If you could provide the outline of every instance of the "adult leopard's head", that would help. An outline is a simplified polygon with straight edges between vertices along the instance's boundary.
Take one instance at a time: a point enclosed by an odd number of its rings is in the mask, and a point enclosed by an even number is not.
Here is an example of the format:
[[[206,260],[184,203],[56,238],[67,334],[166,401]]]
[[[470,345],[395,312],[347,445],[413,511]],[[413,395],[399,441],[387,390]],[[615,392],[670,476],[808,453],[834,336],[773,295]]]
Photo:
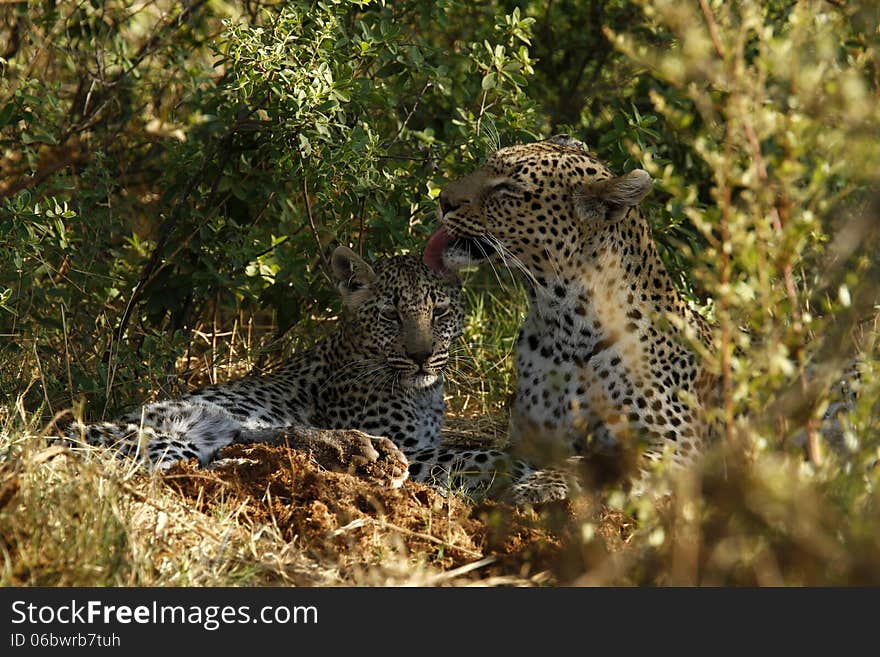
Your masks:
[[[332,266],[337,287],[341,292],[345,309],[346,331],[360,352],[369,358],[364,364],[364,372],[353,372],[354,379],[361,376],[365,386],[392,383],[412,388],[426,388],[440,380],[448,361],[450,345],[462,334],[464,314],[464,300],[457,277],[439,274],[425,266],[417,255],[396,256],[379,260],[373,268],[347,247],[338,247],[332,255]]]
[[[605,226],[622,218],[648,194],[653,181],[647,172],[637,169],[617,178],[580,143],[564,134],[546,140],[503,148],[497,151],[477,170],[445,187],[439,196],[440,229],[431,237],[424,251],[424,262],[436,271],[454,270],[492,258],[499,258],[509,265],[520,263],[535,276],[543,276],[548,269],[568,261],[584,240]]]

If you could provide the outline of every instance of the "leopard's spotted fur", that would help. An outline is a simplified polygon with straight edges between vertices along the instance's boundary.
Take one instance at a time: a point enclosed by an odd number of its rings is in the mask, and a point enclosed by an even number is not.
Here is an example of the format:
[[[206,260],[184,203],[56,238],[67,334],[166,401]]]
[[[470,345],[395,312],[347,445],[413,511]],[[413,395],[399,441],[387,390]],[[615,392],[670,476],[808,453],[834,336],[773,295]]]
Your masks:
[[[67,428],[67,437],[95,445],[110,446],[163,469],[182,459],[197,458],[202,465],[210,463],[220,448],[234,442],[287,441],[296,446],[313,447],[317,442],[347,442],[348,452],[367,462],[385,456],[398,464],[387,484],[400,486],[409,474],[415,479],[475,493],[503,491],[517,502],[546,500],[565,496],[565,484],[551,473],[540,472],[498,450],[446,448],[441,444],[440,433],[444,410],[443,377],[451,345],[461,334],[464,314],[463,299],[457,279],[430,271],[416,256],[399,256],[379,260],[374,269],[350,250],[342,246],[334,252],[332,262],[337,285],[343,297],[344,315],[337,329],[313,347],[297,355],[276,372],[203,388],[176,399],[147,404],[114,422],[76,423]]]
[[[491,258],[521,272],[528,285],[530,308],[515,346],[518,384],[511,420],[511,439],[532,454],[617,454],[622,450],[656,459],[668,452],[675,463],[687,463],[702,451],[708,432],[703,409],[716,383],[700,365],[694,343],[711,344],[711,332],[706,322],[684,302],[659,256],[648,224],[637,206],[653,186],[649,174],[639,169],[618,177],[574,139],[564,136],[500,149],[473,173],[447,185],[440,195],[441,227],[425,248],[424,261],[436,270],[456,269]]]

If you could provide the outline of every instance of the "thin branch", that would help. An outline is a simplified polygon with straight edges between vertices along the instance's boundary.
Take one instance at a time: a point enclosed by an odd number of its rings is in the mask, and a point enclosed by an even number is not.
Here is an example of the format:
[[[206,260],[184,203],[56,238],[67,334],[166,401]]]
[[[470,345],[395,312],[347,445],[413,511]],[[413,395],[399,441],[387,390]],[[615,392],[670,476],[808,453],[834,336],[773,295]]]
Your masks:
[[[84,107],[81,119],[69,126],[60,133],[57,140],[58,144],[44,161],[39,164],[34,175],[24,175],[0,184],[0,198],[9,197],[23,189],[37,185],[58,171],[78,162],[83,162],[89,159],[86,154],[78,153],[79,143],[67,144],[72,137],[87,130],[99,120],[101,111],[111,102],[112,95],[104,94],[104,98],[94,101],[91,107]],[[104,88],[109,89],[117,85],[138,68],[143,61],[161,46],[166,32],[169,28],[180,25],[192,14],[206,4],[207,0],[198,0],[184,8],[178,15],[156,28],[152,37],[136,52],[129,67],[121,71],[112,79],[104,82]],[[49,48],[54,38],[68,22],[69,16],[59,21],[43,39],[38,53],[32,57],[27,73],[17,79],[27,79],[41,59],[42,54]],[[17,86],[14,79],[9,92],[9,98]],[[71,114],[79,102],[75,96],[71,109]],[[91,98],[92,92],[90,88],[87,98]]]
[[[20,169],[16,171],[3,173],[4,181],[0,182],[0,199],[10,197],[24,189],[36,186],[42,183],[57,172],[69,166],[88,161],[88,156],[81,151],[79,142],[75,140],[71,143],[65,143],[47,151],[47,154],[41,157],[33,173],[29,173],[30,167]]]
[[[852,361],[856,351],[856,345],[852,335],[857,326],[868,317],[876,317],[876,292],[880,277],[880,263],[873,257],[880,242],[880,195],[876,195],[860,213],[852,216],[838,229],[816,269],[823,272],[823,279],[813,292],[813,303],[820,303],[836,290],[844,281],[848,271],[846,263],[860,254],[869,256],[867,269],[860,273],[859,282],[853,287],[850,305],[830,316],[817,340],[812,360],[816,364],[808,380],[801,379],[799,384],[778,395],[767,411],[769,417],[802,419],[808,422],[822,397],[841,375],[841,371]],[[817,426],[806,427],[818,435]],[[808,454],[812,461],[811,447],[808,440]]]
[[[497,561],[497,557],[491,555],[451,570],[446,571],[430,577],[424,582],[424,586],[431,586],[436,585],[442,582],[451,580],[465,574],[492,564]]]
[[[50,413],[54,414],[51,402],[48,396],[48,389],[45,378],[44,373],[39,356],[36,341],[34,341],[32,345],[36,364],[43,391],[45,403]]]
[[[302,185],[303,189],[304,202],[306,207],[308,220],[316,245],[322,269],[329,280],[333,279],[329,265],[326,260],[323,249],[314,219],[307,184],[307,178],[303,170],[303,181]]]
[[[732,153],[732,128],[729,122],[725,132],[723,178],[721,182],[721,206],[720,232],[721,248],[720,279],[719,320],[721,332],[721,354],[722,394],[724,433],[727,446],[733,445],[734,410],[731,356],[732,346],[729,291],[731,276],[731,238],[729,226],[732,196],[731,186],[729,176]]]
[[[383,147],[387,149],[399,142],[409,122],[413,115],[417,110],[424,95],[432,85],[432,82],[429,80],[418,94],[411,109],[409,111],[406,116],[393,140]]]
[[[362,197],[359,210],[359,224],[358,247],[358,253],[362,258],[364,254],[365,230],[365,213],[366,197]]]
[[[751,154],[757,173],[758,179],[771,195],[775,195],[775,187],[771,182],[761,153],[760,144],[756,133],[750,122],[745,121],[743,128],[751,149]],[[795,329],[799,331],[803,328],[800,305],[798,301],[793,274],[793,266],[787,257],[782,264],[783,280],[791,308]],[[806,431],[806,452],[811,463],[818,466],[822,461],[822,453],[819,438],[819,420],[811,415],[808,419],[805,427]],[[774,205],[770,212],[774,229],[781,235],[784,229],[785,221],[788,211],[788,204],[784,199],[774,200]],[[800,376],[801,390],[805,397],[808,397],[808,384],[806,371],[802,371]]]
[[[488,91],[484,90],[482,94],[480,110],[477,118],[475,134],[479,137],[481,130],[481,124],[483,116],[486,110],[486,103]]]
[[[428,541],[442,546],[447,549],[455,550],[474,557],[480,558],[484,557],[483,553],[447,541],[425,533],[414,531],[386,521],[381,519],[367,518],[368,521],[383,529],[387,528],[402,534]]]
[[[723,61],[724,57],[724,50],[719,35],[716,23],[715,23],[713,14],[707,0],[700,0],[700,5],[710,33],[710,36],[717,54]]]
[[[154,277],[165,249],[175,226],[180,219],[189,198],[204,178],[210,163],[214,161],[217,151],[222,149],[223,155],[217,168],[217,175],[213,183],[206,207],[211,208],[216,196],[218,183],[232,154],[232,140],[237,128],[235,123],[225,136],[205,157],[199,171],[191,177],[168,218],[159,227],[157,241],[133,291],[115,333],[117,345],[122,343],[123,336],[137,302],[142,295],[144,290]],[[109,363],[112,356],[109,346],[105,354],[105,361]],[[257,108],[252,108],[246,115],[252,114]]]

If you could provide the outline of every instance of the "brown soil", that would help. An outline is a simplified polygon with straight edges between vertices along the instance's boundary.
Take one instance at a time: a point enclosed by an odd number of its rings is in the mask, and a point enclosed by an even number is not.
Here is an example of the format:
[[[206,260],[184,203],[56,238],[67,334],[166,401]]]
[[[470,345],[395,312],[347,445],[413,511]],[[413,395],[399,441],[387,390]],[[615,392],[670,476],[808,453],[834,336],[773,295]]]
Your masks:
[[[570,533],[580,531],[579,518],[594,517],[589,510],[568,502],[548,505],[540,509],[520,509],[493,502],[472,503],[454,495],[446,496],[427,486],[408,481],[400,489],[390,489],[350,474],[329,471],[319,466],[307,452],[285,447],[258,444],[229,446],[220,456],[238,460],[234,465],[213,471],[200,470],[190,463],[178,466],[166,476],[168,482],[204,513],[240,508],[239,518],[254,525],[268,525],[316,559],[336,564],[344,583],[385,583],[377,573],[387,573],[395,562],[411,573],[414,564],[425,566],[425,583],[437,583],[456,576],[479,579],[495,578],[498,583],[550,582],[570,550],[566,548]],[[609,537],[619,536],[619,527],[608,526]]]

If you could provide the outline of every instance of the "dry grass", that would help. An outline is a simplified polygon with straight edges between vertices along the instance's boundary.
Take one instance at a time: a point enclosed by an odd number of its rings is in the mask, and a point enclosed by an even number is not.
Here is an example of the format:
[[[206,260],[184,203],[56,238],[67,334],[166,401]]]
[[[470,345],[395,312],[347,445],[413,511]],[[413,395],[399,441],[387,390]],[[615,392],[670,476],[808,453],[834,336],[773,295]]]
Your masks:
[[[9,450],[0,472],[0,531],[3,553],[2,585],[52,586],[135,586],[230,585],[263,583],[330,584],[339,582],[338,573],[313,561],[268,531],[239,523],[237,508],[217,506],[202,513],[158,478],[133,468],[128,464],[93,453],[86,454],[55,446],[39,448],[42,438],[22,434],[14,445],[3,445]]]
[[[185,464],[164,475],[152,475],[93,449],[71,449],[50,444],[36,432],[7,419],[0,442],[0,585],[48,586],[429,585],[816,585],[880,584],[880,520],[874,484],[880,476],[876,466],[864,472],[858,516],[847,512],[831,487],[796,456],[756,451],[746,443],[712,454],[702,470],[672,482],[673,494],[658,501],[648,497],[632,499],[611,490],[599,500],[587,496],[536,510],[442,496],[436,490],[409,481],[400,490],[388,490],[355,476],[323,470],[305,453],[283,447],[231,446],[224,455],[238,459],[237,466],[212,471]],[[503,419],[453,419],[450,427],[459,440],[493,439],[503,433]]]
[[[611,489],[535,510],[443,496],[433,489],[410,482],[394,492],[353,476],[324,470],[304,452],[262,445],[229,447],[226,454],[241,461],[234,467],[211,471],[184,465],[165,475],[151,474],[97,450],[56,447],[42,433],[46,418],[25,409],[22,396],[13,408],[0,408],[0,585],[36,586],[455,585],[839,585],[880,583],[880,473],[875,452],[877,370],[867,360],[862,372],[863,395],[850,417],[862,430],[860,451],[846,456],[830,452],[821,468],[809,465],[798,447],[783,453],[744,424],[737,443],[710,455],[703,469],[675,482],[660,471],[657,482],[673,491],[667,498],[633,497]],[[470,315],[470,333],[489,337],[466,348],[468,375],[449,388],[451,412],[444,438],[456,444],[502,445],[508,435],[504,393],[510,389],[509,324],[518,321],[516,304],[498,304],[492,313],[476,307]],[[194,380],[225,380],[238,372],[235,357],[216,359],[201,354],[179,365]],[[233,350],[207,333],[204,342],[225,354]]]
[[[38,432],[13,428],[7,420],[0,443],[0,546],[3,552],[0,585],[48,586],[411,585],[537,585],[557,582],[553,570],[562,554],[566,534],[585,509],[564,503],[538,513],[488,502],[476,503],[408,481],[401,490],[388,490],[348,474],[325,471],[301,451],[261,445],[229,447],[224,455],[240,460],[237,466],[211,471],[184,464],[163,475],[146,473],[133,465],[90,448],[74,449],[49,444]]]

